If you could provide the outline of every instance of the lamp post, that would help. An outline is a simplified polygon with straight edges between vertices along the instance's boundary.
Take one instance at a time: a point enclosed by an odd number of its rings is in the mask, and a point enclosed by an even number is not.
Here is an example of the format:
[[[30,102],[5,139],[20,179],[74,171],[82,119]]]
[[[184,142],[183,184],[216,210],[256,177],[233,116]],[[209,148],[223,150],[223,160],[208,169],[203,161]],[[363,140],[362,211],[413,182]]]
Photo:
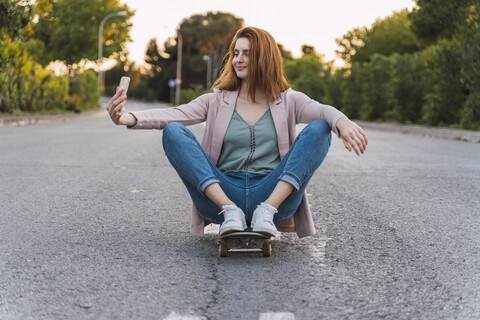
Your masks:
[[[207,89],[210,89],[211,85],[211,81],[212,71],[211,72],[212,66],[212,59],[210,55],[204,55],[203,58],[203,60],[207,62],[207,84],[206,82]]]
[[[177,73],[175,81],[176,86],[176,90],[175,105],[179,105],[180,104],[180,100],[181,82],[182,82],[181,77],[182,57],[182,49],[183,41],[181,33],[177,31],[177,39],[178,37],[177,45],[178,49],[177,54],[177,68],[176,73]]]
[[[98,83],[100,90],[100,96],[102,95],[103,89],[102,74],[101,65],[103,53],[102,42],[103,34],[103,30],[105,22],[112,17],[117,16],[123,16],[127,15],[127,11],[118,11],[120,12],[112,13],[104,17],[100,24],[98,36]]]

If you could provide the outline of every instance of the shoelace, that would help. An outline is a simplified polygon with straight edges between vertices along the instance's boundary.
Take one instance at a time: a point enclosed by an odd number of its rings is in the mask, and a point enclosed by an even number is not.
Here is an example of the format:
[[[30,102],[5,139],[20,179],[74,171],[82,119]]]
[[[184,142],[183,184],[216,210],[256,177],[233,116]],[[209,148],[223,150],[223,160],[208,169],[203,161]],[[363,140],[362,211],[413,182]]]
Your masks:
[[[278,210],[272,206],[262,202],[261,204],[256,207],[260,207],[264,208],[273,214],[279,213],[278,212]]]
[[[223,210],[217,214],[219,215],[225,213],[230,210],[232,210],[238,207],[234,205],[225,205],[222,208]]]

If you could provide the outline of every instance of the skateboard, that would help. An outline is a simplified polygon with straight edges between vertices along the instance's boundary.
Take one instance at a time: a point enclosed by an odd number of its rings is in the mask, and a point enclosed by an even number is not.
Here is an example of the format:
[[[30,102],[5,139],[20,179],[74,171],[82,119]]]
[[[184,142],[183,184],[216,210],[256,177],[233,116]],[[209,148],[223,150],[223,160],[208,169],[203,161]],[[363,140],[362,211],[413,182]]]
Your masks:
[[[248,231],[233,232],[223,235],[219,237],[220,239],[219,253],[220,257],[227,257],[229,252],[262,252],[263,256],[267,257],[271,256],[271,246],[270,242],[271,236],[260,233],[246,230]]]

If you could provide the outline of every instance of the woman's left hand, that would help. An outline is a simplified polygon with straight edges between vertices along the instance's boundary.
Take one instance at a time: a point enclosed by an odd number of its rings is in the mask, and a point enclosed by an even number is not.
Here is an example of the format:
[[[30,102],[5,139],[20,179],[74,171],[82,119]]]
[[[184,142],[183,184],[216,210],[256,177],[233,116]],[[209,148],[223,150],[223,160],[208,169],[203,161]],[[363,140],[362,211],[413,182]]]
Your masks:
[[[350,153],[353,149],[358,156],[364,153],[368,144],[367,136],[365,132],[362,128],[352,121],[347,118],[348,117],[343,117],[337,121],[336,126],[342,140],[345,146]]]

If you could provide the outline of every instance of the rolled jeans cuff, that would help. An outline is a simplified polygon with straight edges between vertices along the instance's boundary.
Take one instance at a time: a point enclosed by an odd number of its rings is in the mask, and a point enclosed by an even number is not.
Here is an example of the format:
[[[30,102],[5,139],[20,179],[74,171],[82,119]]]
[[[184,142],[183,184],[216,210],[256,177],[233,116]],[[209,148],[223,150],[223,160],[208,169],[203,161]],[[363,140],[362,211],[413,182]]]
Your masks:
[[[300,187],[300,179],[294,175],[293,174],[284,172],[285,173],[282,173],[278,179],[286,182],[290,184],[294,187],[296,191],[299,191]]]
[[[214,183],[220,183],[220,181],[215,177],[209,177],[205,179],[199,184],[198,191],[204,194],[205,189],[210,185]]]

